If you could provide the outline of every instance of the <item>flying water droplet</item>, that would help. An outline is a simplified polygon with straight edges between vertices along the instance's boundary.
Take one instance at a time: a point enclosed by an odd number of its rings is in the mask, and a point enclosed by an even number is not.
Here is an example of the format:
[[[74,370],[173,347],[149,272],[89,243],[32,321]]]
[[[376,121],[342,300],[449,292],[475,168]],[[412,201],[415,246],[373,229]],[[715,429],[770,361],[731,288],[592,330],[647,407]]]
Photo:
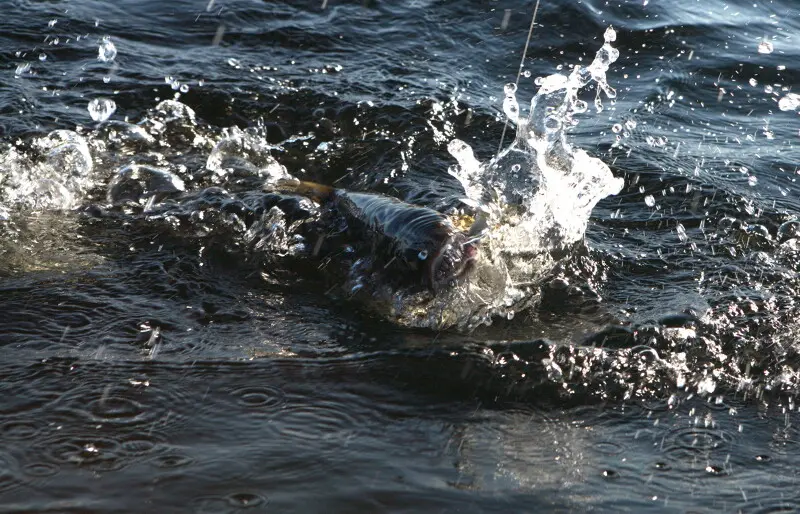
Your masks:
[[[117,55],[117,50],[114,44],[111,40],[110,37],[106,36],[101,40],[98,51],[98,60],[105,62],[109,62],[114,61]]]
[[[15,70],[15,74],[16,76],[20,76],[29,71],[31,67],[30,63],[25,62],[27,63],[22,63],[17,66]]]
[[[116,111],[116,105],[113,100],[104,98],[98,98],[90,101],[88,105],[88,110],[92,119],[97,122],[104,122]]]
[[[766,40],[762,40],[759,44],[758,49],[758,53],[765,54],[769,54],[773,52],[774,48],[773,44],[770,42]]]
[[[778,101],[778,106],[781,111],[791,111],[800,109],[800,94],[794,93],[789,93]]]
[[[676,230],[678,237],[681,242],[685,242],[688,241],[688,237],[686,233],[685,227],[681,224],[679,222],[676,226]]]
[[[517,124],[519,117],[519,106],[515,95],[517,88],[516,84],[510,83],[505,85],[504,89],[505,93],[505,98],[503,104],[503,109],[505,114],[512,123]]]
[[[654,207],[656,203],[654,198],[653,195],[647,195],[644,200],[646,205],[649,207]]]

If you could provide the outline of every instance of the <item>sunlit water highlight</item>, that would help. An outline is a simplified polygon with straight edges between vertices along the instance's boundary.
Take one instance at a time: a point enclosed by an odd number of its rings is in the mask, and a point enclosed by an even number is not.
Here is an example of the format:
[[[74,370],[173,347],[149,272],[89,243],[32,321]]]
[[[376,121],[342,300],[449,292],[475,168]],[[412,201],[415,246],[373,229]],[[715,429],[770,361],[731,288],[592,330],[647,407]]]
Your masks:
[[[784,511],[796,509],[798,351],[798,246],[796,69],[796,5],[778,1],[765,4],[623,2],[619,6],[588,3],[543,6],[518,91],[499,92],[515,75],[531,12],[491,11],[475,2],[337,3],[213,2],[208,11],[181,1],[124,14],[109,3],[19,5],[2,20],[8,53],[0,185],[1,331],[5,355],[0,494],[8,510],[138,511],[147,508],[213,512],[268,508],[284,511],[587,511]],[[471,333],[401,329],[371,315],[369,300],[347,301],[347,275],[326,275],[309,256],[317,241],[303,227],[321,211],[311,199],[270,197],[261,186],[291,175],[355,191],[375,191],[446,212],[485,213],[481,244],[502,258],[504,284],[537,283],[538,308],[526,309],[500,301],[496,311],[466,323]],[[613,24],[621,54],[607,70],[617,95],[595,82],[603,112],[576,97],[560,125],[530,112],[565,105],[564,90],[541,94],[532,111],[513,106],[538,74],[543,91],[569,83],[578,62],[590,70],[603,30]],[[563,244],[568,251],[531,270],[524,252]],[[559,195],[576,177],[550,171],[588,170],[588,195]],[[506,118],[517,119],[516,139],[498,157],[495,150]],[[550,236],[512,220],[549,219]],[[593,203],[618,188],[601,161],[625,182],[618,195]],[[139,490],[154,491],[144,507]],[[546,79],[557,68],[566,78]]]

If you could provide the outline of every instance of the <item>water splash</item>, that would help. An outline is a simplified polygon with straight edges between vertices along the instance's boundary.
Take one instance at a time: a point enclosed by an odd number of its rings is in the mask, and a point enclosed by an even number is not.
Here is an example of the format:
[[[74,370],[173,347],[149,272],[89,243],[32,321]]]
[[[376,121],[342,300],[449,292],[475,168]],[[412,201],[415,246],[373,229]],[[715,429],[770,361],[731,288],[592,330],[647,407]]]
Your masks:
[[[448,171],[462,183],[466,196],[464,204],[478,206],[478,217],[485,228],[482,232],[482,248],[495,269],[500,266],[507,276],[495,284],[504,286],[503,292],[496,291],[486,303],[486,314],[480,322],[488,322],[492,315],[514,312],[533,294],[533,289],[584,235],[592,209],[600,200],[621,190],[624,180],[614,177],[606,164],[582,150],[573,148],[567,140],[567,130],[576,124],[574,114],[587,111],[587,103],[577,97],[583,88],[594,81],[598,91],[594,104],[599,113],[603,108],[601,92],[613,99],[617,94],[607,81],[606,72],[620,54],[611,44],[616,38],[616,32],[610,27],[604,34],[605,42],[588,67],[575,66],[570,75],[556,74],[538,80],[539,90],[531,101],[528,118],[521,117],[514,84],[506,84],[503,109],[508,119],[518,129],[515,141],[488,163],[480,163],[467,143],[456,139],[447,148],[458,164]]]

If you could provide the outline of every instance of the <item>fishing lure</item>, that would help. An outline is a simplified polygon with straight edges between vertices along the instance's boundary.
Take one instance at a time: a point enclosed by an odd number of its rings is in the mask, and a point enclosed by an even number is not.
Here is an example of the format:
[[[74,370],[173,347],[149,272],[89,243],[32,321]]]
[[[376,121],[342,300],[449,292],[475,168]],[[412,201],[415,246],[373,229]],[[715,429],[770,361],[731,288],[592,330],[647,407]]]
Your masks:
[[[472,238],[470,233],[459,230],[447,216],[432,209],[404,202],[396,198],[376,193],[354,192],[310,182],[294,180],[280,180],[277,185],[278,190],[308,197],[335,210],[344,218],[348,230],[358,237],[372,243],[374,254],[388,252],[389,258],[385,268],[397,263],[401,270],[420,272],[420,282],[435,292],[453,285],[468,272],[478,252],[477,238]]]

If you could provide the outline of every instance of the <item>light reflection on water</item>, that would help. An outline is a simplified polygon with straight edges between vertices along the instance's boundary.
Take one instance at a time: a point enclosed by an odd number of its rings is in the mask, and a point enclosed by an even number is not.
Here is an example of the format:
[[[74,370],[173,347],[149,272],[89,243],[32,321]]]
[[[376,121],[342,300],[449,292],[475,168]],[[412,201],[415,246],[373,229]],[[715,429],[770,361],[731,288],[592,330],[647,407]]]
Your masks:
[[[259,511],[586,511],[771,512],[797,510],[796,348],[797,197],[794,193],[798,158],[796,113],[780,110],[796,78],[797,26],[791,2],[746,3],[634,2],[613,5],[544,3],[519,97],[530,97],[533,78],[591,57],[606,26],[616,28],[622,57],[609,72],[619,98],[602,116],[587,117],[574,131],[575,144],[609,163],[627,185],[621,195],[598,205],[588,231],[588,244],[548,287],[544,308],[468,335],[400,330],[327,296],[307,269],[286,273],[235,246],[240,228],[228,215],[248,213],[217,198],[202,209],[209,218],[171,219],[159,224],[122,210],[35,214],[0,223],[0,343],[3,349],[0,413],[0,498],[8,511]],[[104,202],[110,173],[137,156],[149,167],[184,177],[192,192],[211,184],[203,171],[224,126],[256,127],[266,146],[287,142],[274,158],[293,172],[343,187],[406,194],[383,180],[401,175],[417,185],[431,179],[449,191],[447,149],[433,141],[428,122],[449,127],[485,160],[493,156],[502,128],[499,92],[514,76],[530,17],[527,7],[513,6],[503,31],[504,6],[493,11],[480,3],[354,2],[217,2],[212,10],[187,2],[117,5],[85,0],[44,4],[17,3],[0,22],[9,63],[1,90],[3,135],[0,219],[17,216],[9,196],[40,212],[32,194],[69,208]],[[77,126],[99,158],[90,163],[80,142],[55,137],[55,147],[34,143],[53,130]],[[114,98],[113,122],[97,128],[86,105],[96,98]],[[145,113],[176,94],[197,113],[188,127],[176,122],[178,103]],[[226,185],[243,191],[254,187],[244,173]],[[34,193],[20,186],[30,175],[46,180]]]

